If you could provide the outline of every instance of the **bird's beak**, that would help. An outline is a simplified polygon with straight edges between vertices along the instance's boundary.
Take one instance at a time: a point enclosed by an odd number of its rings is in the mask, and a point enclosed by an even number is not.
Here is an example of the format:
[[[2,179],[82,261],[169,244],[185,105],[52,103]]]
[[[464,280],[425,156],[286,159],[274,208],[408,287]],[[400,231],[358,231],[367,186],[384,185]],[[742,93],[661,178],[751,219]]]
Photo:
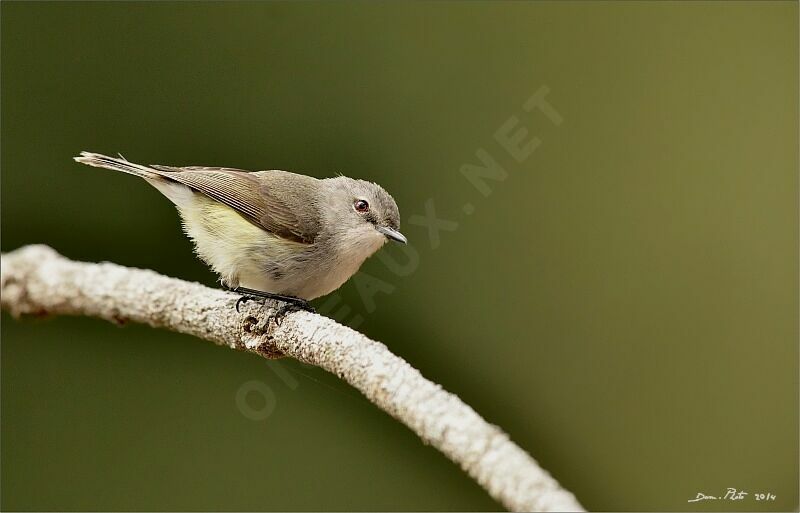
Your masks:
[[[395,241],[405,244],[407,243],[407,238],[403,234],[398,231],[388,227],[384,226],[380,226],[376,229],[388,238]]]

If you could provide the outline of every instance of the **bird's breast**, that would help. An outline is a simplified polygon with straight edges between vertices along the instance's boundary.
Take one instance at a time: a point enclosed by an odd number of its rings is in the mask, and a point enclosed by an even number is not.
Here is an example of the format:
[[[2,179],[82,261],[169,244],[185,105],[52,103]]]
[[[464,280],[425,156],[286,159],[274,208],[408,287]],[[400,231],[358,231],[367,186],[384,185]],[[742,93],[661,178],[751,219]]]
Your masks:
[[[292,287],[298,292],[294,295],[308,299],[312,299],[329,294],[340,287],[357,272],[365,260],[379,249],[386,241],[385,237],[370,227],[362,231],[354,233],[350,236],[340,236],[335,239],[335,243],[320,241],[315,256],[307,260],[308,266],[307,270],[291,277],[287,276],[287,280],[293,280]]]

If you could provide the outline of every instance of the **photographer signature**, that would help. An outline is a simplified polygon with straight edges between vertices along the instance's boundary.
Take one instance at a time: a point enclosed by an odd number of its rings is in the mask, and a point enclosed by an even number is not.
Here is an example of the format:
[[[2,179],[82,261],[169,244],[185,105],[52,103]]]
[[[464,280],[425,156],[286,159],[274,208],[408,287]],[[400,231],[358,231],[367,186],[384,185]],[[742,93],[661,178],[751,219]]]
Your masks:
[[[750,494],[743,490],[738,490],[735,488],[727,488],[724,494],[720,496],[708,495],[701,492],[698,492],[695,498],[687,500],[688,503],[710,500],[724,500],[737,501],[745,499]],[[776,494],[768,493],[755,493],[751,496],[757,501],[774,501],[776,498]]]

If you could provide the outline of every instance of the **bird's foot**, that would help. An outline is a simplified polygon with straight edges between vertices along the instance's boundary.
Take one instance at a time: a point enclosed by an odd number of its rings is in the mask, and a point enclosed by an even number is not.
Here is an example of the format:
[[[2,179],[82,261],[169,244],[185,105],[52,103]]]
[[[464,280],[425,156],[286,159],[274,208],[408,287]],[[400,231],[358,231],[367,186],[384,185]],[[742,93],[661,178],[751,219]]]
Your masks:
[[[242,287],[236,287],[227,289],[243,295],[236,302],[236,309],[238,313],[240,305],[248,301],[262,299],[264,300],[263,306],[268,298],[285,303],[278,311],[275,316],[277,324],[290,311],[304,310],[312,313],[316,313],[313,307],[305,300],[297,297],[260,291]]]

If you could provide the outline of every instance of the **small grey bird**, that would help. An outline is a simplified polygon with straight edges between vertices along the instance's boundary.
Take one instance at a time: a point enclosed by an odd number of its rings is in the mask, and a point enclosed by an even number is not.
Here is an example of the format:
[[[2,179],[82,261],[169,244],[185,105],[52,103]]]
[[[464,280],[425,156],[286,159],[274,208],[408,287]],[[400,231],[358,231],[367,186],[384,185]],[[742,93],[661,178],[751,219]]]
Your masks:
[[[342,176],[320,179],[279,170],[251,172],[231,168],[150,166],[139,165],[126,160],[83,151],[75,160],[88,165],[124,172],[143,178],[176,205],[182,219],[183,229],[194,242],[196,254],[219,275],[223,286],[241,293],[273,298],[308,308],[307,301],[330,293],[338,288],[356,272],[365,260],[375,252],[389,239],[403,243],[408,241],[399,231],[400,221],[397,205],[391,195],[377,184]]]

